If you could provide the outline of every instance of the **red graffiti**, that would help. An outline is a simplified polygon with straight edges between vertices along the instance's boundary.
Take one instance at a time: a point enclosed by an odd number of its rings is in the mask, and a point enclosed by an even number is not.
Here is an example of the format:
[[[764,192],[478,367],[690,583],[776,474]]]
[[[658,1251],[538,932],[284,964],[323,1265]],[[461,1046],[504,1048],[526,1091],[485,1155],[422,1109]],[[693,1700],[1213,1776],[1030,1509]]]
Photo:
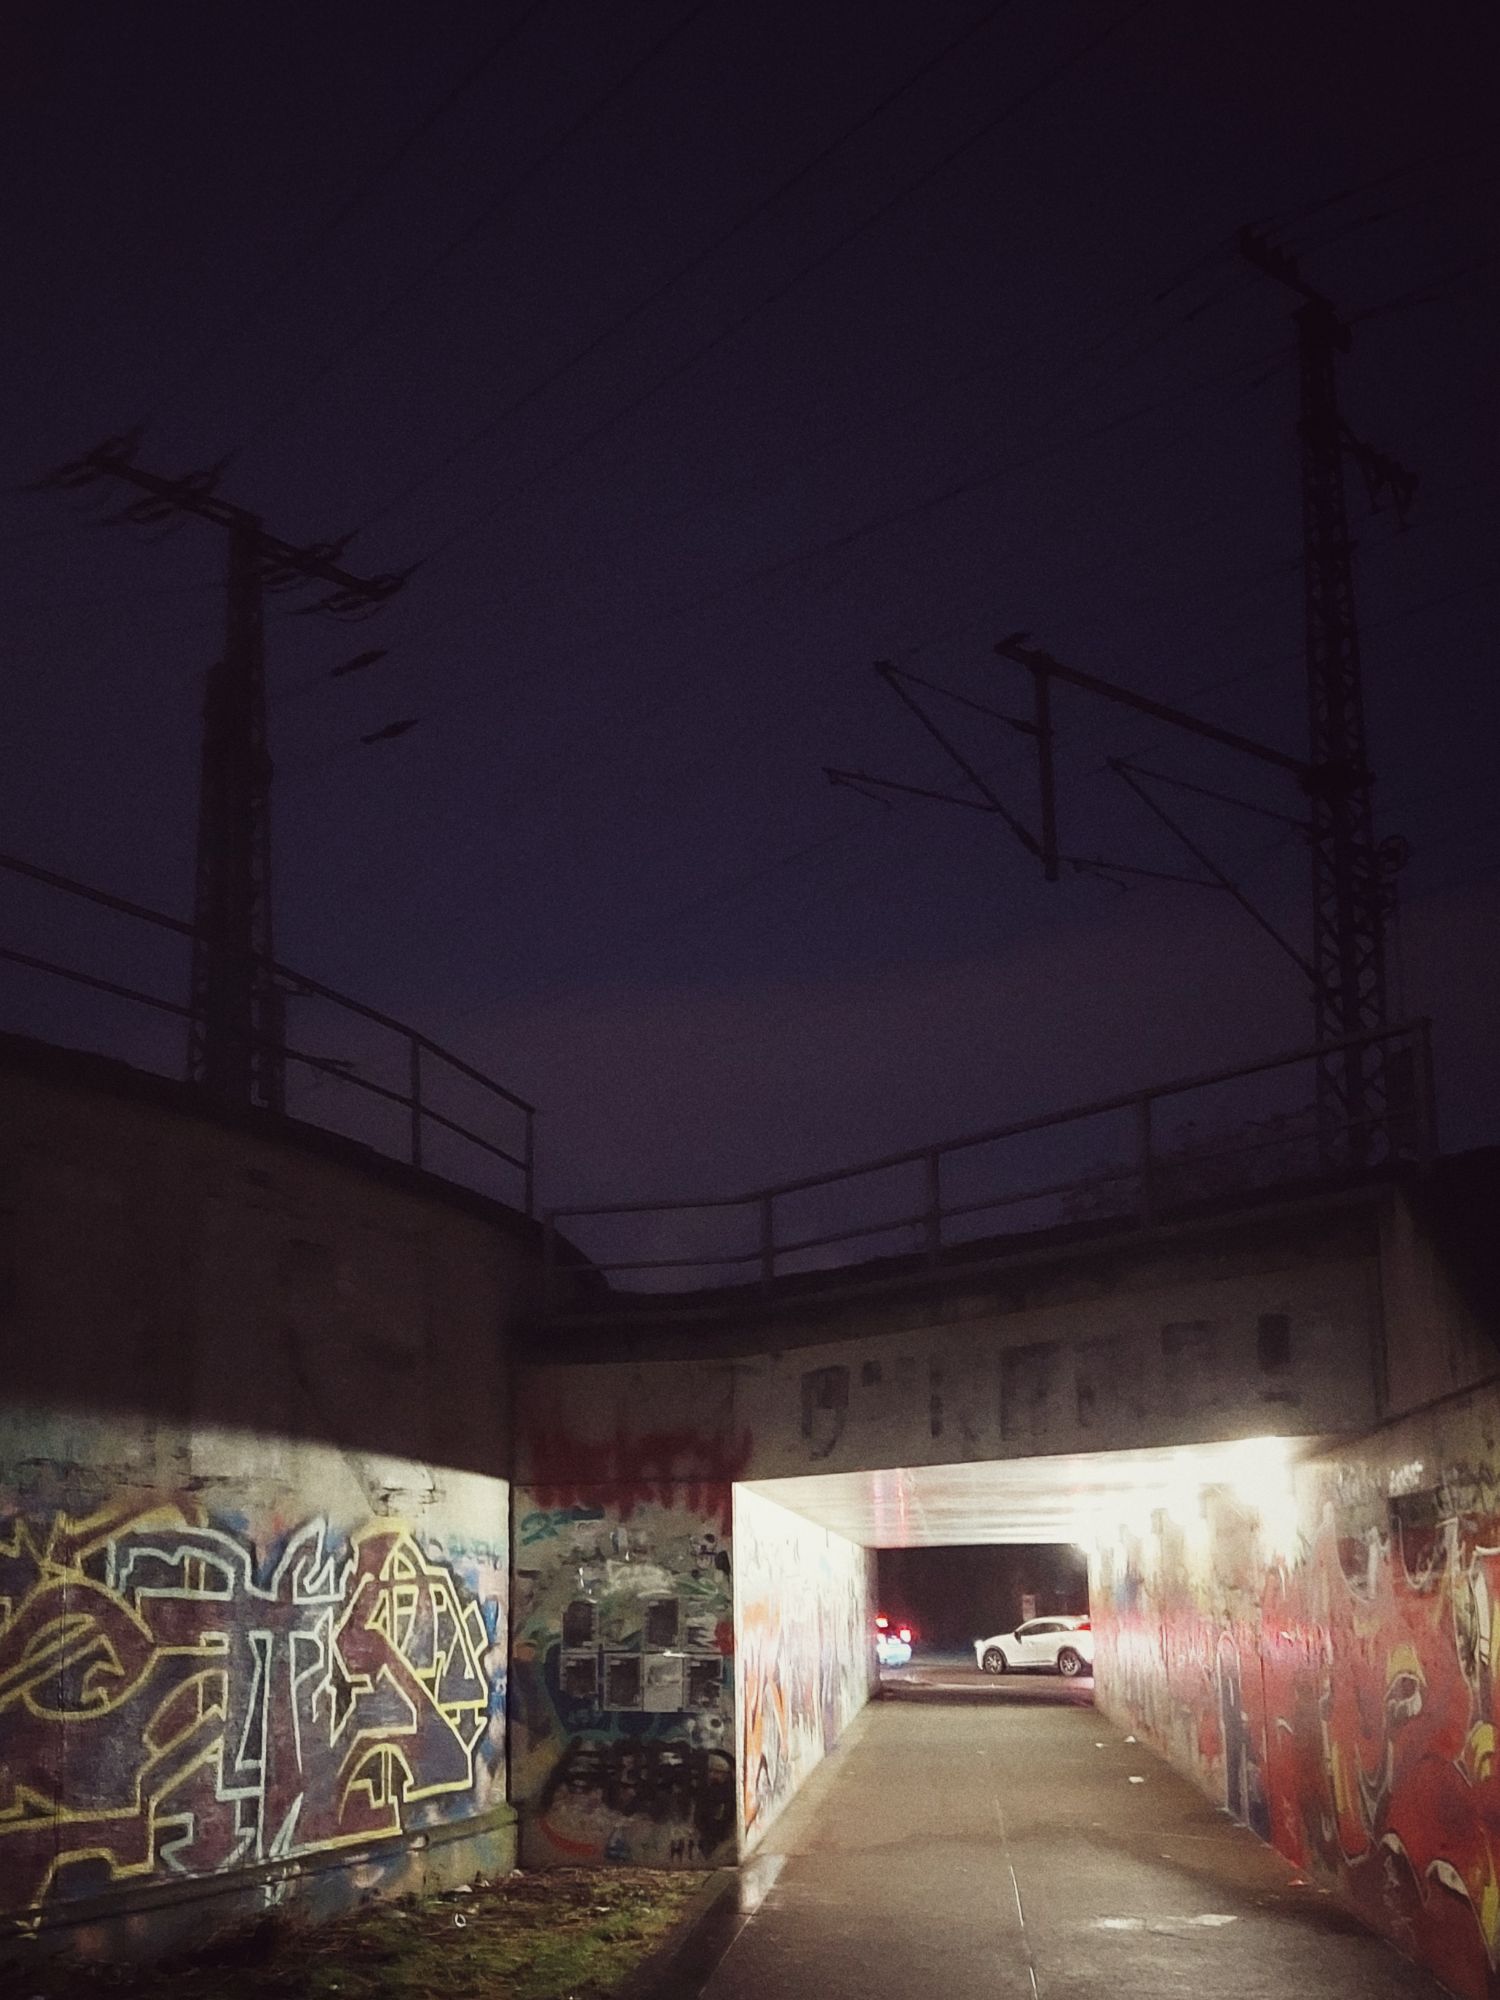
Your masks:
[[[618,1428],[611,1437],[592,1439],[579,1435],[560,1419],[528,1425],[523,1446],[539,1508],[567,1507],[585,1500],[596,1501],[605,1488],[621,1520],[628,1520],[638,1506],[653,1504],[668,1508],[680,1506],[693,1515],[715,1513],[725,1534],[732,1528],[732,1485],[744,1476],[752,1458],[753,1440],[747,1429],[734,1439],[717,1433],[680,1429],[628,1433]]]
[[[1301,1558],[1257,1575],[1215,1568],[1224,1551],[1216,1546],[1192,1561],[1168,1540],[1149,1578],[1132,1557],[1115,1579],[1112,1604],[1096,1603],[1100,1681],[1143,1736],[1184,1764],[1281,1850],[1467,2000],[1500,2000],[1500,1510],[1465,1513],[1403,1537],[1383,1512],[1341,1521],[1331,1506]]]

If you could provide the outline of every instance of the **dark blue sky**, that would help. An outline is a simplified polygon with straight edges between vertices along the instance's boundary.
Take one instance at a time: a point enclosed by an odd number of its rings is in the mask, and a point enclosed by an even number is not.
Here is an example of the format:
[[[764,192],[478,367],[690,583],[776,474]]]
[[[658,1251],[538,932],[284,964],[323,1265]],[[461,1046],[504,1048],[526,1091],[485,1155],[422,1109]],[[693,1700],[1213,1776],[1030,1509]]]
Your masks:
[[[1434,1011],[1450,1141],[1500,1133],[1494,997],[1500,832],[1495,790],[1496,30],[1492,9],[1167,1],[906,7],[542,4],[524,7],[21,8],[7,61],[8,301],[0,350],[0,612],[9,684],[0,841],[36,860],[179,913],[190,908],[200,673],[218,646],[221,543],[195,522],[160,543],[100,522],[102,495],[21,494],[19,483],[136,423],[147,462],[176,472],[233,454],[221,487],[293,539],[359,531],[348,560],[376,571],[422,563],[379,621],[349,632],[277,609],[269,625],[279,948],[289,961],[426,1026],[543,1106],[544,1189],[553,1198],[732,1188],[1306,1040],[1311,1016],[1298,976],[1225,900],[1205,891],[1042,883],[1023,855],[978,814],[880,807],[823,783],[825,762],[944,784],[943,762],[868,671],[889,656],[988,700],[1024,693],[990,655],[996,637],[1026,627],[1062,657],[1296,750],[1305,739],[1291,300],[1235,258],[1235,228],[1264,218],[1358,323],[1340,383],[1349,422],[1422,473],[1408,532],[1354,502],[1379,826],[1412,839],[1401,937],[1405,1007]],[[1291,809],[1275,779],[1069,695],[1059,701],[1067,843],[1167,868],[1180,858],[1099,768],[1103,753],[1150,747],[1163,768]],[[1306,931],[1306,856],[1285,828],[1199,803],[1191,826],[1290,930]],[[966,740],[1030,812],[1024,746],[974,723]],[[7,979],[7,1021],[47,1029],[46,1004]],[[348,680],[326,668],[376,643],[389,657]],[[401,740],[362,748],[361,732],[418,715]]]

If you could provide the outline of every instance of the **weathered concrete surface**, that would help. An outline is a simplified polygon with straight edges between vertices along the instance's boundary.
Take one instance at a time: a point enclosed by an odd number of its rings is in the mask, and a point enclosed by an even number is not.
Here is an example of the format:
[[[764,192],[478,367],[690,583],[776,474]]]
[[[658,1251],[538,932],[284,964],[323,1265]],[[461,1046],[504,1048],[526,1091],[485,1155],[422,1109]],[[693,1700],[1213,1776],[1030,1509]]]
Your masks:
[[[701,1991],[702,2000],[869,2000],[869,1995],[1000,1996],[1000,2000],[1201,2000],[1283,2000],[1292,1993],[1318,2000],[1442,2000],[1442,1988],[1317,1892],[1296,1885],[1291,1868],[1140,1745],[1127,1742],[1071,1691],[1046,1700],[976,1684],[973,1694],[875,1702],[773,1828],[746,1876],[750,1900],[757,1902]]]
[[[613,1454],[615,1477],[774,1479],[802,1474],[981,1462],[1060,1453],[1149,1448],[1269,1434],[1309,1437],[1371,1425],[1383,1410],[1379,1207],[1373,1196],[1308,1204],[1283,1214],[1235,1218],[1147,1241],[1079,1242],[975,1270],[934,1275],[925,1288],[874,1289],[836,1299],[787,1300],[726,1326],[625,1323],[604,1335],[556,1333],[522,1377],[517,1476],[534,1481],[557,1477],[549,1466]]]
[[[509,1538],[507,1323],[532,1304],[536,1235],[521,1218],[335,1140],[262,1115],[217,1115],[184,1089],[105,1063],[0,1038],[0,1826],[0,1939],[36,1937],[104,1955],[157,1952],[178,1936],[297,1899],[308,1911],[509,1864],[515,1823],[504,1796]]]

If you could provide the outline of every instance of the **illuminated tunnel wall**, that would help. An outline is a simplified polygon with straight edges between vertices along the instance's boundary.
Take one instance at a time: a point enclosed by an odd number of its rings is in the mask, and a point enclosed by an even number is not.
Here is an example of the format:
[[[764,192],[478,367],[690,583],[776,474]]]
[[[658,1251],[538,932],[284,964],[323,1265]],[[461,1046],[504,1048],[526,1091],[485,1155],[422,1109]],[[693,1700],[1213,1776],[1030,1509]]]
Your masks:
[[[1197,1492],[1186,1479],[1158,1510],[1101,1532],[1092,1575],[1099,1703],[1358,1913],[1467,2000],[1500,1996],[1500,1547],[1500,1387],[1493,1383],[1450,1398],[1292,1470],[1265,1461],[1240,1493],[1231,1486]]]
[[[751,1850],[871,1696],[876,1677],[873,1644],[875,1555],[741,1486],[734,1495],[736,1561],[735,1660],[740,1756],[739,1826],[744,1850]]]
[[[510,1484],[498,1475],[510,1419],[497,1330],[525,1299],[533,1254],[518,1220],[439,1198],[420,1178],[253,1118],[216,1120],[159,1081],[72,1057],[7,1048],[0,1066],[0,1330],[7,1388],[0,1423],[0,1929],[101,1953],[143,1952],[286,1902],[321,1912],[368,1893],[458,1880],[515,1856],[514,1813],[504,1801]]]

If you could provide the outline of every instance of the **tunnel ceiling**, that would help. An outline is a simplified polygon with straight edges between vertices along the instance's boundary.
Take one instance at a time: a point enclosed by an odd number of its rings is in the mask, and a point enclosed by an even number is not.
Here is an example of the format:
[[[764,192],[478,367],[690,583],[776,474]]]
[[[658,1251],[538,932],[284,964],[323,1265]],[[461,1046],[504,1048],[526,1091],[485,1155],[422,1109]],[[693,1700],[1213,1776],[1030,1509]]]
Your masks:
[[[1196,1445],[912,1468],[846,1472],[749,1482],[751,1489],[867,1548],[1089,1541],[1162,1505],[1177,1514],[1190,1511],[1204,1489],[1221,1484],[1253,1494],[1276,1482],[1293,1460],[1319,1448],[1322,1440],[1265,1438]]]

